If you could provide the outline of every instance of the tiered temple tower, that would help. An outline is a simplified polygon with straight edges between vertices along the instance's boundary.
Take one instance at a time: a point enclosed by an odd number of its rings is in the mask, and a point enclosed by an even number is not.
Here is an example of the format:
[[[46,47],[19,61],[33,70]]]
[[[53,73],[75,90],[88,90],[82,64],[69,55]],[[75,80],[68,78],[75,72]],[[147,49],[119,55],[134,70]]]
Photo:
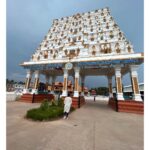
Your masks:
[[[126,73],[130,72],[132,85],[133,85],[133,99],[136,101],[142,101],[139,91],[138,82],[137,70],[138,66],[142,63],[144,58],[143,53],[135,53],[132,45],[130,41],[128,41],[124,34],[116,23],[113,17],[111,16],[109,8],[101,9],[80,14],[80,13],[71,16],[53,20],[53,23],[47,34],[44,39],[40,44],[33,55],[32,55],[30,60],[21,64],[26,70],[27,68],[26,85],[24,90],[24,94],[29,92],[28,88],[29,88],[31,78],[34,73],[35,75],[35,84],[31,94],[35,93],[38,94],[38,90],[39,76],[41,74],[45,75],[46,79],[46,83],[49,84],[50,77],[53,84],[57,76],[64,76],[64,83],[62,92],[62,96],[67,96],[68,91],[67,88],[67,81],[69,75],[73,76],[74,80],[74,97],[79,97],[79,84],[84,88],[84,81],[86,76],[106,76],[108,80],[109,93],[110,99],[113,98],[112,89],[112,78],[114,75],[116,80],[117,96],[117,100],[124,101],[122,83],[122,78]]]

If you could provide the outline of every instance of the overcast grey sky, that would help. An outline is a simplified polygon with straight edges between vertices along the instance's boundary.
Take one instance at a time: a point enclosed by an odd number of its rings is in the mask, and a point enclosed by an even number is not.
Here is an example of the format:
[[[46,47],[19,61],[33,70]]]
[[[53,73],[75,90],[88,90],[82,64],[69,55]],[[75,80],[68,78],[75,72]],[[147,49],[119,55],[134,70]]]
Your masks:
[[[111,11],[111,15],[113,16],[120,28],[125,34],[128,40],[132,42],[135,52],[144,52],[143,39],[143,0],[23,0],[7,0],[7,78],[16,80],[21,81],[19,80],[24,80],[26,75],[26,71],[18,65],[24,61],[28,61],[33,53],[48,31],[51,26],[53,19],[60,18],[65,16],[69,16],[74,14],[79,13],[85,12],[105,7],[109,7]],[[86,80],[86,86],[90,87],[99,86],[107,86],[107,81],[105,77],[98,77],[94,78],[89,76]],[[143,83],[143,65],[141,65],[139,69],[139,81]],[[130,84],[129,74],[123,78],[124,85]]]

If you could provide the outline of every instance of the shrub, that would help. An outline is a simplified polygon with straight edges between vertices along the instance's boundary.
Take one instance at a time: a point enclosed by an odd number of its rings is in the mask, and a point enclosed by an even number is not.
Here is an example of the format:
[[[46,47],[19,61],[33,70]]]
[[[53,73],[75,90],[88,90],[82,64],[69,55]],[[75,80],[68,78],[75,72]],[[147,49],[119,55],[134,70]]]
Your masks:
[[[55,106],[51,106],[47,109],[41,109],[41,107],[39,108],[32,109],[27,111],[27,113],[26,117],[29,118],[34,119],[32,120],[37,120],[41,121],[46,120],[50,120],[55,118],[59,118],[58,117],[63,115],[63,109],[64,108]]]
[[[58,99],[58,106],[63,107],[64,106],[64,102],[63,99],[59,98],[61,99]]]
[[[41,121],[46,120],[51,120],[59,117],[63,115],[64,105],[63,99],[59,99],[57,104],[56,105],[56,101],[52,100],[50,103],[46,98],[41,104],[39,108],[37,108],[31,109],[27,111],[26,117],[32,119],[36,121],[37,120]],[[74,111],[76,109],[74,108],[72,106],[70,111]]]
[[[50,106],[50,101],[49,103],[47,99],[46,99],[41,103],[40,108],[42,110],[47,110]]]
[[[57,104],[55,100],[53,99],[52,98],[51,105],[52,106],[57,106]]]

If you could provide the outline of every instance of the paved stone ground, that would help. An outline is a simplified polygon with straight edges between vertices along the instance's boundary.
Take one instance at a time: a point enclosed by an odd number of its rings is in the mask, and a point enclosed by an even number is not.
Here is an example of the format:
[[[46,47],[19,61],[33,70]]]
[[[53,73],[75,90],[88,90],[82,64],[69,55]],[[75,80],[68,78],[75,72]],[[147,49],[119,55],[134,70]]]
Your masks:
[[[29,104],[21,102],[7,102],[7,150],[143,150],[143,115],[139,115],[126,113],[118,113],[109,108],[106,101],[99,101],[95,102],[91,101],[87,101],[85,105],[71,114],[70,113],[69,120],[65,120],[61,119],[56,121],[48,122],[35,122],[25,119],[24,116],[27,110],[34,107],[36,107],[40,104]]]

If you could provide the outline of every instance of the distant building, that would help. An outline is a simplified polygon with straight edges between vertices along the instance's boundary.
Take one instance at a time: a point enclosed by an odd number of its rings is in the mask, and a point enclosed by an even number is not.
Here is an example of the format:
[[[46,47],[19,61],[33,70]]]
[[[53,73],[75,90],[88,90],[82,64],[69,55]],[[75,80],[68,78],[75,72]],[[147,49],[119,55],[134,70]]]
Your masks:
[[[132,85],[127,85],[129,86],[124,86],[123,89],[124,97],[127,98],[132,98],[133,94],[133,89]],[[144,99],[144,83],[139,83],[138,86],[139,84],[139,89],[142,99]],[[113,88],[113,92],[115,95],[116,91],[116,88]]]
[[[84,95],[87,95],[89,91],[87,87],[84,87]]]
[[[25,84],[15,83],[9,83],[7,84],[6,85],[6,91],[9,92],[17,92],[21,93],[25,87]]]
[[[17,83],[13,85],[15,91],[23,91],[24,87],[25,89],[25,84],[21,84]]]
[[[44,90],[53,91],[56,93],[61,93],[63,89],[63,84],[65,83],[61,82],[55,82],[54,84],[50,85],[51,84],[45,85],[44,83],[44,88],[45,86]],[[73,85],[71,80],[69,80],[67,84],[67,86],[68,92],[73,94],[74,89],[74,85]],[[84,87],[84,91],[83,89],[85,95],[88,94],[88,90],[89,91],[87,87]],[[81,92],[81,86],[79,86],[79,92]]]
[[[6,85],[6,91],[9,92],[15,91],[14,86],[13,88],[13,84],[9,83],[7,84]]]
[[[96,95],[96,91],[95,90],[91,90],[90,94],[91,92],[91,95]]]

